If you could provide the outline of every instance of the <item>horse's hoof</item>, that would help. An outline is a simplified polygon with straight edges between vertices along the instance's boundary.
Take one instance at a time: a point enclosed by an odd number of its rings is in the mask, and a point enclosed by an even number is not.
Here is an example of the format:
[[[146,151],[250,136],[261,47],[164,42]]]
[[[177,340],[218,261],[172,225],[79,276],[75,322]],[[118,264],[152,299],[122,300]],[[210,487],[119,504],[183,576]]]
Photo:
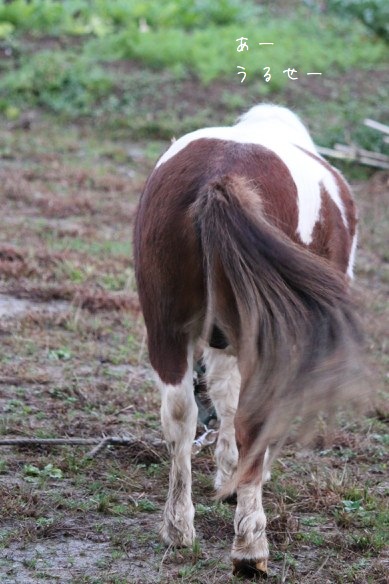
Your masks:
[[[194,528],[189,529],[184,532],[170,526],[167,528],[163,525],[160,531],[161,538],[165,545],[170,546],[176,548],[180,548],[191,547],[195,540],[196,534]]]
[[[267,578],[267,560],[257,560],[243,559],[239,560],[235,559],[233,561],[233,575],[238,577],[250,579]]]

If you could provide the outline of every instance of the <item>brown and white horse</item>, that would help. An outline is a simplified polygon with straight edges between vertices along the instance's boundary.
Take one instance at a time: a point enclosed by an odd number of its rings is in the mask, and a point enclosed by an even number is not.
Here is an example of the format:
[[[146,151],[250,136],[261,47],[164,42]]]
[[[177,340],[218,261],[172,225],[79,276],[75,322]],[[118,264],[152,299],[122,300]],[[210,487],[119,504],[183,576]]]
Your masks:
[[[268,546],[265,532],[266,520],[262,505],[262,483],[268,473],[268,445],[280,445],[296,415],[307,419],[343,391],[358,332],[348,300],[347,281],[352,274],[356,240],[356,216],[350,189],[340,174],[319,156],[309,134],[297,116],[286,108],[263,104],[250,109],[234,126],[201,129],[176,140],[160,159],[147,181],[140,203],[135,224],[134,243],[137,284],[147,329],[150,361],[156,373],[162,396],[161,415],[163,431],[171,456],[170,482],[161,535],[167,544],[189,546],[194,541],[194,509],[191,497],[191,451],[196,429],[197,409],[193,392],[193,367],[194,349],[202,339],[208,387],[221,423],[216,451],[217,472],[214,487],[224,496],[236,490],[235,535],[232,550],[234,573],[251,576],[267,571]]]

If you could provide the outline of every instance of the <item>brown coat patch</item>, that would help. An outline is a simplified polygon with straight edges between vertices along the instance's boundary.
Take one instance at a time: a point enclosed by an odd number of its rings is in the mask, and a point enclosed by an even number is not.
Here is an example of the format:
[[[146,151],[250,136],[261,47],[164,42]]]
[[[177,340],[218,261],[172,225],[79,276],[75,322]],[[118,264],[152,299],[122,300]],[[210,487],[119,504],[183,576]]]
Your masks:
[[[331,303],[344,302],[341,282],[327,263],[323,264],[317,256],[322,256],[343,272],[347,267],[352,235],[355,230],[354,206],[347,185],[324,161],[307,152],[334,173],[344,201],[350,231],[345,229],[339,210],[323,187],[320,220],[314,230],[312,243],[307,252],[296,232],[298,223],[297,190],[289,169],[275,153],[263,146],[204,138],[192,142],[154,170],[148,180],[140,201],[134,232],[135,267],[140,299],[148,332],[148,344],[151,363],[163,382],[178,385],[187,370],[187,346],[199,337],[208,313],[208,334],[217,325],[246,364],[242,369],[243,384],[250,379],[260,354],[278,350],[277,363],[284,350],[287,361],[289,348],[281,342],[283,334],[290,344],[297,341],[296,335],[305,319],[314,318],[314,313],[322,322]],[[259,334],[258,347],[252,340]],[[337,327],[336,318],[330,326]]]
[[[262,146],[210,139],[200,139],[191,143],[173,157],[155,169],[148,179],[140,201],[134,231],[134,246],[135,264],[139,295],[148,332],[148,346],[151,363],[164,382],[175,384],[180,382],[186,370],[186,352],[188,342],[200,334],[206,311],[206,281],[196,223],[189,211],[203,189],[208,185],[226,175],[241,177],[258,195],[257,201],[251,201],[251,207],[259,209],[263,207],[265,215],[290,237],[296,238],[298,216],[296,187],[286,166],[276,154]],[[226,304],[226,309],[234,313],[234,300],[231,291],[218,300]],[[238,189],[244,206],[245,189]],[[225,276],[219,270],[219,279],[225,281]]]

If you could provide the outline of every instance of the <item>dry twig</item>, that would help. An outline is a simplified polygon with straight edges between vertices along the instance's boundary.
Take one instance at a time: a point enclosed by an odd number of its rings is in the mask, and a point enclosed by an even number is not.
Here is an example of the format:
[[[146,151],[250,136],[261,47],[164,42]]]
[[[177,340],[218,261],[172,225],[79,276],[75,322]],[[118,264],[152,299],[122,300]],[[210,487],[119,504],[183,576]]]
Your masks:
[[[375,121],[370,119],[365,119],[364,121],[364,125],[373,129],[377,130],[381,132],[389,135],[389,126],[386,125]]]
[[[368,151],[357,148],[346,146],[348,145],[337,145],[337,149],[333,149],[322,147],[317,147],[318,153],[334,158],[348,160],[369,166],[384,169],[389,169],[389,157],[382,154],[379,154],[372,151]]]
[[[130,435],[125,436],[116,436],[97,438],[52,438],[48,439],[38,438],[27,438],[5,439],[0,440],[0,446],[31,446],[54,445],[95,445],[85,456],[85,460],[93,458],[105,448],[109,445],[120,446],[126,446],[130,448],[135,458],[143,457],[156,462],[162,460],[165,456],[159,452],[162,447],[165,452],[165,441],[158,439],[152,439],[142,440]]]
[[[340,144],[335,144],[335,148],[333,149],[318,146],[317,149],[320,154],[334,158],[348,160],[373,167],[384,169],[389,169],[389,156],[376,152],[360,148],[356,146],[351,146]],[[383,140],[385,143],[389,143],[389,126],[370,119],[365,119],[363,123],[368,127],[378,131],[384,134]]]

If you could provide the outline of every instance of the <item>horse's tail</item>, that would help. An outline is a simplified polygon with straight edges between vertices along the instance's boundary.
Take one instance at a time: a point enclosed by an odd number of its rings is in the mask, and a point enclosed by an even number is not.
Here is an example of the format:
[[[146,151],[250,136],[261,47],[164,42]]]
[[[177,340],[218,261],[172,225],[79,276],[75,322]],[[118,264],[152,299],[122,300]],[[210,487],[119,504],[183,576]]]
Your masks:
[[[242,176],[230,175],[215,181],[204,188],[194,207],[195,220],[199,230],[206,268],[208,303],[206,324],[207,334],[216,323],[237,353],[242,382],[236,424],[257,437],[249,456],[259,455],[269,443],[278,445],[287,435],[294,420],[300,415],[307,422],[321,409],[326,409],[339,398],[348,396],[350,371],[356,366],[352,356],[361,339],[357,322],[348,297],[346,277],[326,260],[295,243],[266,219],[259,195]]]

